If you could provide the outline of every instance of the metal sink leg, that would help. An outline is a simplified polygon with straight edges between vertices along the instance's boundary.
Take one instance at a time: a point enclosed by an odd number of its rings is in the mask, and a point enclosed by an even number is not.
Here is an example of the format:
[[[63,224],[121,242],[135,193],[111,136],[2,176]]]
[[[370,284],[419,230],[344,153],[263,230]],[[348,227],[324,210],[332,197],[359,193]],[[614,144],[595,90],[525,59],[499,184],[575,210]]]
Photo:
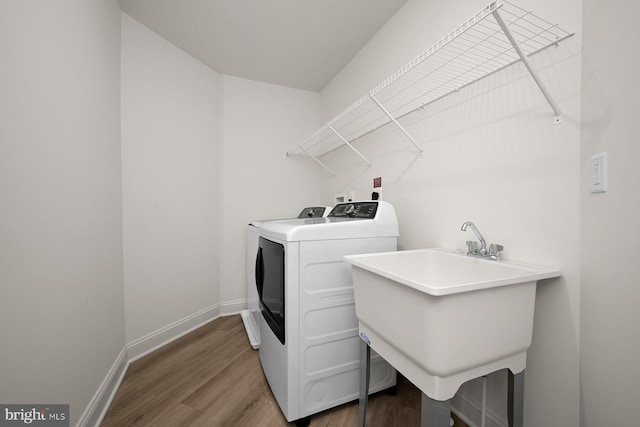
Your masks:
[[[523,427],[523,413],[524,391],[524,370],[518,374],[514,374],[508,369],[508,406],[507,410],[508,414],[508,423],[509,427]]]
[[[444,401],[438,401],[430,398],[426,394],[422,393],[421,414],[421,427],[450,427],[451,407],[451,399]]]
[[[368,394],[370,378],[370,347],[364,340],[360,340],[360,375],[359,398],[360,420],[360,427],[365,427],[366,414],[368,399]]]

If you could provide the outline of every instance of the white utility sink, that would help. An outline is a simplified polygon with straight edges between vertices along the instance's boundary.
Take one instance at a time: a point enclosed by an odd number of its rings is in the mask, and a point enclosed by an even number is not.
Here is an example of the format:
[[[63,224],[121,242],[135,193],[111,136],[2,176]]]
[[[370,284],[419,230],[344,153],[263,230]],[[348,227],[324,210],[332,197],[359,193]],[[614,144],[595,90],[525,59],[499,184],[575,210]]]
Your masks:
[[[526,351],[531,346],[536,288],[536,281],[560,276],[561,272],[556,269],[505,261],[495,261],[471,257],[445,249],[423,249],[406,251],[346,256],[345,260],[352,265],[355,305],[361,337],[378,353],[401,372],[430,398],[442,401],[452,398],[460,385],[466,381],[507,367],[514,373],[522,372],[526,366]]]

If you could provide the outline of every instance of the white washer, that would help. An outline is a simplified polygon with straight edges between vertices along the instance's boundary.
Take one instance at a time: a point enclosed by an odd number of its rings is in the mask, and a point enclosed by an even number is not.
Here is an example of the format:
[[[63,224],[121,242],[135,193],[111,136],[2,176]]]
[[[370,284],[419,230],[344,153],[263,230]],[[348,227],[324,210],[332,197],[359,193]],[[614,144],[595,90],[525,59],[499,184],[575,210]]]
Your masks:
[[[358,398],[359,386],[359,340],[350,267],[343,259],[344,255],[392,251],[397,249],[398,226],[394,208],[383,200],[345,203],[336,205],[327,218],[317,218],[301,221],[280,221],[263,224],[260,230],[260,240],[256,271],[262,317],[260,325],[261,341],[259,356],[266,377],[282,411],[288,421],[295,421],[300,425],[308,424],[308,416]],[[395,369],[378,356],[372,358],[370,393],[394,387],[396,379]]]
[[[247,309],[241,311],[241,315],[247,335],[251,344],[252,348],[257,349],[260,347],[260,314],[258,296],[255,279],[255,264],[258,247],[260,228],[265,223],[276,221],[290,220],[294,218],[285,218],[287,219],[258,220],[250,222],[247,227],[246,240],[246,283]],[[331,210],[331,207],[323,206],[304,207],[295,219],[305,219],[319,217],[326,217]]]

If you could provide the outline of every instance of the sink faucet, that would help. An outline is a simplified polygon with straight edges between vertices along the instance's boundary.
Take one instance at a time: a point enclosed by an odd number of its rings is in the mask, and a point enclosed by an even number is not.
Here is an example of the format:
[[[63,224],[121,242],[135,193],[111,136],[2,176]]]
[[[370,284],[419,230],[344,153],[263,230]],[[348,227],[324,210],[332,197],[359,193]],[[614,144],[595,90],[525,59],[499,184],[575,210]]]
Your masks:
[[[461,227],[461,231],[466,231],[467,227],[471,227],[471,229],[475,234],[479,240],[481,245],[480,249],[480,253],[482,254],[486,253],[486,242],[482,235],[478,229],[472,222],[468,221],[465,221]],[[470,241],[467,242],[468,246],[469,246]],[[473,243],[477,243],[475,242],[470,242]]]
[[[470,240],[466,242],[468,249],[467,255],[473,256],[484,257],[494,260],[498,260],[500,256],[500,252],[504,249],[502,245],[496,244],[490,244],[488,251],[487,248],[486,241],[476,226],[471,221],[465,221],[460,229],[465,232],[469,226],[478,238],[480,244],[480,248],[478,248],[478,242]]]

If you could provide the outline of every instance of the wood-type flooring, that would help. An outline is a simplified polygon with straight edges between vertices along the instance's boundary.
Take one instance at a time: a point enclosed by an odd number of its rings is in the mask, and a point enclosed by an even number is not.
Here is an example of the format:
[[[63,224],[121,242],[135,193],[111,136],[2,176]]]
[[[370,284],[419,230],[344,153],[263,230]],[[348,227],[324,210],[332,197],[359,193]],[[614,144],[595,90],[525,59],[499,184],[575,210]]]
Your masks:
[[[219,318],[130,364],[122,382],[101,425],[107,427],[151,426],[158,427],[204,426],[263,427],[295,426],[284,418],[270,389],[259,362],[258,352],[250,347],[240,315]],[[367,426],[392,427],[420,426],[420,391],[399,374],[396,396],[380,393],[370,397],[367,415]],[[359,418],[357,400],[312,416],[310,427],[331,426],[358,426]],[[456,427],[467,427],[460,420],[454,417]]]

